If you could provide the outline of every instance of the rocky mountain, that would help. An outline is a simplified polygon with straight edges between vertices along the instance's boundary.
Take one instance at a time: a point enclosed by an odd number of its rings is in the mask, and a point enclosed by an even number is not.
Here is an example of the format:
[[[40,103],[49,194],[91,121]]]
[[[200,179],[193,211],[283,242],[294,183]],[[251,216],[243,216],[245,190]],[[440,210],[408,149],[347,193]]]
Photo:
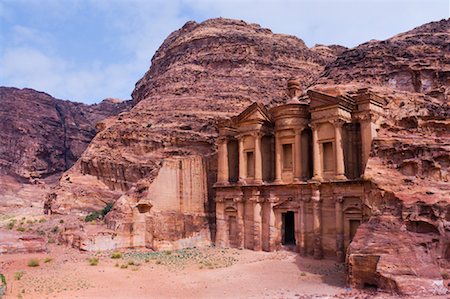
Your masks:
[[[28,89],[21,89],[5,87],[0,87],[0,172],[7,173],[26,179],[45,178],[54,174],[59,174],[70,168],[81,155],[96,133],[96,123],[105,118],[128,109],[130,103],[111,99],[105,100],[98,104],[89,105],[56,99],[46,93]]]
[[[188,22],[180,29],[169,35],[155,54],[150,68],[142,79],[138,81],[132,95],[135,105],[133,109],[117,118],[102,125],[103,130],[99,133],[82,156],[77,166],[66,174],[71,177],[70,184],[62,180],[58,198],[67,202],[67,197],[74,195],[81,201],[84,193],[92,191],[89,185],[80,189],[80,184],[73,180],[81,173],[92,176],[112,189],[126,191],[142,179],[153,179],[164,158],[172,156],[184,156],[192,154],[206,155],[215,151],[216,120],[220,118],[235,115],[254,101],[259,101],[267,104],[272,101],[282,101],[285,95],[287,80],[295,75],[300,81],[303,89],[315,80],[324,69],[331,53],[324,55],[310,49],[299,39],[293,36],[278,34],[274,34],[268,29],[241,21],[220,18],[208,20],[199,24],[195,22]]]
[[[63,177],[52,196],[52,210],[60,213],[101,209],[107,202],[121,198],[118,205],[108,217],[108,224],[126,227],[134,221],[133,208],[148,209],[153,205],[144,200],[156,198],[160,195],[149,191],[163,164],[171,165],[171,170],[165,170],[164,175],[176,168],[183,177],[181,161],[167,160],[172,157],[207,156],[215,152],[216,123],[218,118],[235,115],[255,100],[269,105],[284,102],[286,81],[291,77],[299,78],[302,89],[315,89],[334,94],[354,92],[361,88],[368,88],[385,99],[385,114],[379,122],[378,137],[372,142],[372,152],[363,176],[369,188],[363,203],[371,210],[372,218],[360,227],[348,251],[349,274],[350,282],[356,286],[370,285],[406,293],[421,291],[442,292],[433,282],[440,280],[440,269],[449,269],[450,252],[449,173],[450,158],[449,87],[449,20],[430,23],[383,41],[371,41],[352,49],[335,46],[315,46],[309,50],[299,38],[276,34],[257,25],[226,19],[213,19],[201,23],[189,22],[166,39],[153,58],[151,68],[136,85],[133,95],[134,107],[128,112],[101,122],[99,132],[80,159]],[[160,223],[172,219],[174,227],[184,227],[181,233],[186,233],[187,219],[176,220],[179,215],[171,214]],[[159,183],[168,191],[174,183],[160,178]],[[139,225],[145,226],[144,220],[140,219]],[[130,232],[123,238],[130,239]]]
[[[30,89],[21,89],[6,87],[0,87],[0,211],[3,215],[18,213],[28,210],[41,212],[43,201],[51,186],[55,184],[63,172],[71,167],[79,158],[97,132],[96,123],[101,120],[129,109],[131,101],[124,102],[114,99],[107,99],[97,104],[89,105],[56,99],[45,93]]]
[[[450,20],[443,20],[427,24],[383,41],[371,41],[344,52],[333,62],[327,65],[324,73],[313,88],[342,93],[370,86],[373,91],[385,99],[385,113],[378,131],[378,137],[372,144],[372,152],[363,176],[372,187],[367,196],[367,203],[373,215],[369,221],[361,226],[347,253],[350,272],[350,282],[361,287],[367,284],[407,294],[416,294],[425,291],[431,293],[441,293],[447,291],[435,283],[449,267],[450,253],[450,120],[449,92],[450,80]]]

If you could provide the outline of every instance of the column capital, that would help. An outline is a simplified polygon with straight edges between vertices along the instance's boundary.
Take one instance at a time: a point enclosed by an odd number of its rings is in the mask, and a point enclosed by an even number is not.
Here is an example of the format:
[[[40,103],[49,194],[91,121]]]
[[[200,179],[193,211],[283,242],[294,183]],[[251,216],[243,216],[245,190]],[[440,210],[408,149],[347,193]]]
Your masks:
[[[215,199],[214,199],[216,203],[221,203],[225,202],[225,198],[223,197],[215,197]]]
[[[340,195],[334,195],[334,199],[336,203],[343,203],[344,199],[344,196]]]
[[[233,198],[233,202],[236,203],[244,202],[244,199],[242,195],[238,196],[237,196]]]
[[[228,136],[220,136],[216,139],[218,143],[225,142],[229,140],[231,138]]]
[[[338,128],[343,126],[346,122],[345,120],[339,118],[335,118],[335,119],[328,120],[328,122],[329,122],[336,127],[338,127]]]
[[[320,124],[321,123],[314,122],[309,124],[311,125],[310,126],[313,131],[315,131],[319,128]]]
[[[294,133],[297,134],[301,134],[306,127],[307,126],[301,125],[303,126],[299,126],[295,128],[294,129]]]
[[[264,136],[263,132],[259,131],[253,131],[255,132],[251,132],[250,135],[256,138],[262,138]]]

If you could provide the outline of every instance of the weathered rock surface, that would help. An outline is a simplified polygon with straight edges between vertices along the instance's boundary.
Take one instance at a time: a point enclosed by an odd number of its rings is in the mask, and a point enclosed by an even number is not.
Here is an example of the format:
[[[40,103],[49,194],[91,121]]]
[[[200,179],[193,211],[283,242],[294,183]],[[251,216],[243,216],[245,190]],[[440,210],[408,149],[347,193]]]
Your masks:
[[[113,190],[127,191],[141,179],[152,180],[163,163],[164,159],[172,156],[205,155],[214,151],[214,139],[217,134],[215,125],[217,118],[234,115],[254,101],[268,103],[274,98],[283,99],[287,80],[294,75],[299,78],[303,88],[312,82],[323,70],[327,60],[317,53],[307,48],[301,40],[293,36],[274,34],[268,29],[241,21],[225,19],[212,19],[202,23],[188,22],[180,29],[170,34],[153,57],[150,69],[137,84],[132,96],[136,105],[131,111],[120,115],[113,121],[109,120],[98,125],[102,130],[96,137],[80,159],[81,174],[94,176]],[[71,189],[76,183],[68,184],[62,179],[57,201],[71,202],[70,196],[62,196],[61,193],[77,193]]]
[[[45,178],[51,175],[59,174],[71,167],[80,156],[96,133],[95,125],[100,120],[123,111],[129,107],[131,103],[108,99],[94,105],[88,105],[55,99],[48,94],[30,89],[23,89],[0,87],[0,173],[6,173],[26,179]]]
[[[442,274],[449,268],[450,258],[450,213],[450,203],[446,202],[431,205],[421,202],[408,205],[398,199],[391,193],[378,194],[372,207],[376,214],[366,223],[362,224],[348,249],[349,282],[353,286],[361,288],[374,286],[388,291],[411,295],[427,295],[436,294],[443,295],[448,291],[443,282]]]
[[[429,94],[442,99],[449,96],[450,60],[449,19],[423,25],[407,32],[399,34],[389,39],[382,41],[373,40],[343,52],[335,61],[327,65],[324,74],[318,83],[329,84],[335,84],[358,83],[373,86],[385,86],[397,90]]]
[[[29,253],[42,252],[46,251],[46,243],[43,237],[28,234],[11,231],[0,230],[0,254],[25,253]]]
[[[408,294],[445,293],[441,273],[448,273],[450,233],[449,221],[450,189],[449,177],[450,155],[450,112],[448,92],[450,80],[449,56],[450,20],[443,20],[424,25],[384,41],[371,41],[344,52],[334,62],[329,64],[314,88],[333,89],[338,93],[353,91],[360,87],[369,87],[386,100],[385,114],[378,129],[378,137],[373,141],[371,156],[365,169],[364,178],[372,184],[372,191],[367,194],[367,203],[371,208],[374,216],[359,229],[347,253],[347,259],[350,269],[349,282],[357,287],[374,286]]]

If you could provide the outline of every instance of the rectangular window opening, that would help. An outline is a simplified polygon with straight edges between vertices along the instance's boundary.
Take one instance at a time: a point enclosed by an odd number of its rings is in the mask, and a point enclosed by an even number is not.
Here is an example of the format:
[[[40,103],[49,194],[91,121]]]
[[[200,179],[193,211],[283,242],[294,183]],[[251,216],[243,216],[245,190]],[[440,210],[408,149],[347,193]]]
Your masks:
[[[283,144],[282,148],[283,150],[283,169],[292,169],[293,167],[293,161],[292,148],[292,144]]]
[[[247,153],[246,151],[247,169],[247,177],[254,177],[255,168],[254,159],[254,154],[252,151],[248,151]]]
[[[328,171],[334,171],[334,160],[333,147],[333,143],[331,142],[325,142],[322,144],[323,154],[323,169],[325,172]]]

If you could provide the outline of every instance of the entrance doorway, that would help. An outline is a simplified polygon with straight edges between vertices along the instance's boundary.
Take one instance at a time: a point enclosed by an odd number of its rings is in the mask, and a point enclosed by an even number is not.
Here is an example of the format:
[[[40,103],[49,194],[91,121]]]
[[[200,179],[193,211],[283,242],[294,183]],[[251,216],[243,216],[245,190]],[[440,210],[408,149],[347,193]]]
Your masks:
[[[350,231],[350,241],[352,241],[352,239],[353,239],[360,224],[360,220],[351,220],[349,221]]]
[[[237,221],[235,216],[229,216],[229,243],[231,248],[237,248],[238,246],[238,236]]]
[[[295,216],[294,212],[290,211],[289,211],[285,213],[282,213],[282,223],[283,233],[282,244],[285,245],[294,245],[296,244],[295,233]]]

